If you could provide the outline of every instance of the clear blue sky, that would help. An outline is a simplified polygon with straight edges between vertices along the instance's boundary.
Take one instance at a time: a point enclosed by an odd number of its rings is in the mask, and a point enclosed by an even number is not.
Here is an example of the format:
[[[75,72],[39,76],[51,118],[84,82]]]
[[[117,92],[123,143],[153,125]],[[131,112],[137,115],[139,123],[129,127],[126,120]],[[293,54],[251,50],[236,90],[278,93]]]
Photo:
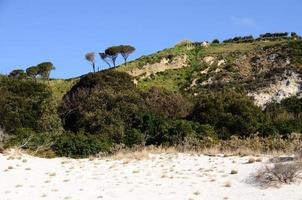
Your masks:
[[[142,55],[146,55],[164,48],[170,47],[179,41],[185,39],[196,41],[211,40],[215,38],[224,39],[241,35],[258,35],[265,32],[289,32],[294,31],[302,35],[302,0],[296,0],[180,0],[45,0],[0,0],[0,73],[7,73],[15,68],[24,68],[45,61],[50,61],[54,63],[57,69],[52,73],[52,77],[61,78],[75,77],[91,71],[91,67],[84,58],[85,53],[91,51],[101,52],[110,45],[129,44],[136,46],[137,50],[130,58],[133,59]],[[106,67],[106,64],[98,59],[96,64],[101,67]]]

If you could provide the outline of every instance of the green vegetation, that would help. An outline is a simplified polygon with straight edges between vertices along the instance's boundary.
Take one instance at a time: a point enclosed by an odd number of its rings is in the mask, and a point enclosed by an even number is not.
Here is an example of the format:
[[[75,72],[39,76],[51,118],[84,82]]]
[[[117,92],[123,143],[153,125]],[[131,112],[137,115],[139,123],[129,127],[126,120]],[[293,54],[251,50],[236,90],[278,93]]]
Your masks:
[[[115,46],[109,47],[103,52],[98,53],[101,59],[110,67],[111,67],[109,60],[110,61],[111,61],[113,65],[114,69],[116,66],[116,60],[119,55],[120,55],[123,57],[125,66],[127,64],[127,60],[130,54],[131,54],[135,51],[135,47],[128,45],[118,45],[120,46]],[[90,52],[85,54],[85,59],[92,65],[94,74],[96,72],[95,59],[95,54],[94,52]]]
[[[196,121],[202,124],[208,124],[212,125],[219,134],[219,138],[226,139],[230,138],[232,135],[243,136],[249,136],[256,133],[261,131],[261,127],[265,122],[265,117],[260,108],[254,105],[253,101],[247,97],[243,95],[230,91],[225,91],[223,92],[218,92],[201,95],[196,97],[197,101],[195,108],[194,108],[190,118],[191,120]]]
[[[16,69],[7,76],[0,76],[0,127],[8,137],[5,143],[5,147],[17,146],[35,152],[61,156],[84,157],[102,152],[110,152],[115,145],[124,145],[128,147],[134,147],[138,145],[187,146],[191,148],[202,146],[223,145],[225,141],[236,137],[242,143],[247,139],[264,143],[284,138],[291,140],[292,133],[302,133],[302,99],[295,96],[279,102],[271,102],[263,109],[256,106],[253,99],[246,94],[275,83],[289,71],[301,74],[302,43],[297,34],[293,34],[289,37],[281,34],[266,34],[257,39],[250,37],[237,37],[223,43],[216,40],[207,45],[189,41],[182,41],[173,48],[165,49],[156,53],[127,63],[127,58],[136,49],[128,45],[113,46],[98,55],[110,66],[110,61],[115,67],[115,59],[120,54],[126,63],[116,68],[97,72],[95,64],[95,53],[89,53],[84,57],[92,64],[93,72],[76,79],[64,80],[49,80],[50,73],[54,68],[52,63],[46,62],[25,69]],[[129,74],[135,70],[141,70],[155,63],[160,63],[164,60],[166,65],[172,65],[180,58],[184,58],[185,65],[178,69],[170,69],[136,77],[137,85]],[[273,144],[265,144],[263,148],[273,148]]]
[[[49,103],[51,95],[51,90],[47,86],[47,85],[30,80],[24,80],[6,77],[0,78],[0,89],[1,93],[0,102],[0,126],[4,128],[6,132],[11,133],[15,131],[19,128],[30,128],[37,131],[41,129],[38,123],[39,120],[43,114],[43,106]]]

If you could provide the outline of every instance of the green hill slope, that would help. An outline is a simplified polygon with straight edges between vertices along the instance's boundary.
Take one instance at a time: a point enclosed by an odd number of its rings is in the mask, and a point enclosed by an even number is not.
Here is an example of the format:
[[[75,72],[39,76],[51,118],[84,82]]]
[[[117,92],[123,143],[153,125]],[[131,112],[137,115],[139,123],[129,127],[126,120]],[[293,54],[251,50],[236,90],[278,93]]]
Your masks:
[[[195,95],[208,90],[214,90],[229,89],[243,91],[255,97],[258,104],[262,106],[266,103],[275,100],[279,101],[283,99],[300,93],[300,82],[302,49],[301,48],[301,41],[287,38],[280,38],[282,39],[272,41],[268,40],[263,40],[245,43],[233,43],[211,44],[204,46],[200,43],[181,43],[172,48],[163,50],[151,55],[142,57],[125,65],[120,66],[115,70],[126,72],[133,76],[138,87],[144,90],[153,86],[160,87],[173,91],[177,91],[184,92],[191,95]],[[283,87],[281,82],[286,79],[292,80]],[[261,93],[268,93],[270,97],[264,100]],[[278,97],[278,92],[285,93]]]
[[[101,152],[112,152],[116,145],[131,147],[138,145],[189,146],[191,148],[200,148],[230,139],[234,136],[243,138],[260,137],[265,138],[264,143],[272,141],[276,144],[274,138],[292,138],[291,133],[302,133],[302,101],[301,96],[302,86],[302,38],[278,37],[254,39],[238,37],[223,43],[212,43],[183,41],[172,48],[166,49],[147,56],[143,56],[124,65],[68,80],[56,79],[49,80],[0,76],[0,133],[2,128],[6,136],[0,140],[5,146],[22,146],[33,151],[42,148],[41,152],[49,151],[61,156],[87,156]]]

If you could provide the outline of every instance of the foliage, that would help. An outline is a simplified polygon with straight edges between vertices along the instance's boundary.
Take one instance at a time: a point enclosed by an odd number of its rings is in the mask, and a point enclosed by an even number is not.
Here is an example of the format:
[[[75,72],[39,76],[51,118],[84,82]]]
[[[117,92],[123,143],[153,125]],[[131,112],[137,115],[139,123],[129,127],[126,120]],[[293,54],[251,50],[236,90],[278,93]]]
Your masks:
[[[268,33],[262,34],[261,33],[260,38],[272,38],[287,37],[288,36],[288,32],[283,32],[285,33]]]
[[[290,49],[289,51],[291,52],[289,52],[292,58],[293,62],[298,64],[302,65],[302,40],[299,40],[295,41],[290,41],[289,44]]]
[[[104,52],[100,52],[102,53],[99,53],[100,58],[105,62],[106,62],[106,63],[110,68],[111,66],[108,60],[107,60],[109,56],[105,53]]]
[[[142,95],[149,111],[159,116],[172,119],[183,118],[189,115],[192,106],[191,102],[182,95],[160,88],[152,87]]]
[[[219,44],[221,42],[217,39],[215,39],[211,42],[214,44]]]
[[[33,151],[44,150],[49,150],[51,146],[53,143],[54,136],[50,134],[45,134],[36,132],[29,128],[18,128],[11,136],[7,142],[5,144],[6,148],[9,147],[16,147],[26,149]]]
[[[118,56],[118,55],[120,52],[120,47],[118,46],[114,46],[107,48],[105,51],[105,52],[109,58],[110,58],[112,62],[114,67],[116,67],[116,60]]]
[[[9,75],[8,74],[9,77],[22,79],[26,78],[26,72],[25,74],[24,70],[20,69],[16,69],[12,71],[11,71]]]
[[[86,157],[92,155],[94,155],[100,152],[107,151],[109,151],[111,145],[109,141],[98,135],[84,134],[86,133],[80,132],[78,133],[68,133],[62,134],[56,138],[56,141],[52,148],[57,155],[60,156],[74,157],[75,158],[82,157]]]
[[[34,130],[39,130],[38,120],[42,115],[43,106],[48,103],[51,96],[51,92],[49,88],[44,84],[35,82],[31,80],[23,80],[8,78],[0,78],[0,89],[1,93],[0,100],[0,125],[4,128],[6,132],[12,132],[19,128],[31,128]]]
[[[38,76],[39,75],[44,79],[49,79],[50,74],[51,70],[54,70],[55,69],[54,65],[50,62],[44,62],[37,65],[38,72]]]
[[[122,142],[126,130],[131,126],[133,118],[144,110],[144,105],[140,94],[135,87],[129,75],[124,73],[112,71],[104,71],[104,72],[93,74],[89,74],[81,79],[64,97],[60,107],[60,113],[65,129],[75,132],[82,130],[89,133],[96,134],[105,135],[112,139],[114,142],[118,143]]]
[[[292,97],[285,99],[279,103],[273,102],[267,105],[265,111],[270,117],[272,122],[272,124],[276,130],[280,135],[287,136],[292,133],[295,132],[302,132],[302,99],[300,99],[296,97]]]
[[[254,40],[253,36],[249,35],[251,36],[237,37],[235,37],[231,39],[224,40],[223,43],[229,43],[233,42],[238,43],[244,43],[253,42]]]
[[[229,138],[231,135],[248,136],[255,133],[260,130],[261,124],[264,120],[264,117],[260,108],[254,105],[253,101],[247,97],[230,91],[223,91],[225,92],[220,92],[205,94],[196,97],[197,101],[196,105],[190,117],[191,120],[196,121],[202,124],[209,124],[215,127],[216,133],[217,131],[220,138]]]
[[[126,65],[127,60],[130,54],[132,54],[135,50],[136,49],[132,46],[128,45],[120,45],[119,48],[119,52],[122,56],[124,58],[125,64]]]
[[[35,79],[36,77],[39,73],[39,71],[37,67],[35,66],[30,66],[32,67],[28,67],[26,70],[26,72],[27,76]]]

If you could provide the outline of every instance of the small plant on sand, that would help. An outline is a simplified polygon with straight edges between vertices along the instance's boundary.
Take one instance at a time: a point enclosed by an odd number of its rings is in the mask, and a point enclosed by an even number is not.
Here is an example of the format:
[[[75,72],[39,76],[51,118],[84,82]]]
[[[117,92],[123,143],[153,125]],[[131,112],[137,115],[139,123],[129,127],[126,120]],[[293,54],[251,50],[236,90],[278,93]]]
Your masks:
[[[225,182],[224,187],[231,187],[231,183],[229,182]]]
[[[255,158],[249,158],[248,161],[249,164],[256,162]]]
[[[265,166],[265,167],[261,169],[256,173],[254,178],[256,182],[265,187],[272,186],[280,184],[289,184],[297,181],[297,180],[302,178],[301,176],[302,170],[302,163],[300,162],[287,162],[285,163],[277,163]]]

